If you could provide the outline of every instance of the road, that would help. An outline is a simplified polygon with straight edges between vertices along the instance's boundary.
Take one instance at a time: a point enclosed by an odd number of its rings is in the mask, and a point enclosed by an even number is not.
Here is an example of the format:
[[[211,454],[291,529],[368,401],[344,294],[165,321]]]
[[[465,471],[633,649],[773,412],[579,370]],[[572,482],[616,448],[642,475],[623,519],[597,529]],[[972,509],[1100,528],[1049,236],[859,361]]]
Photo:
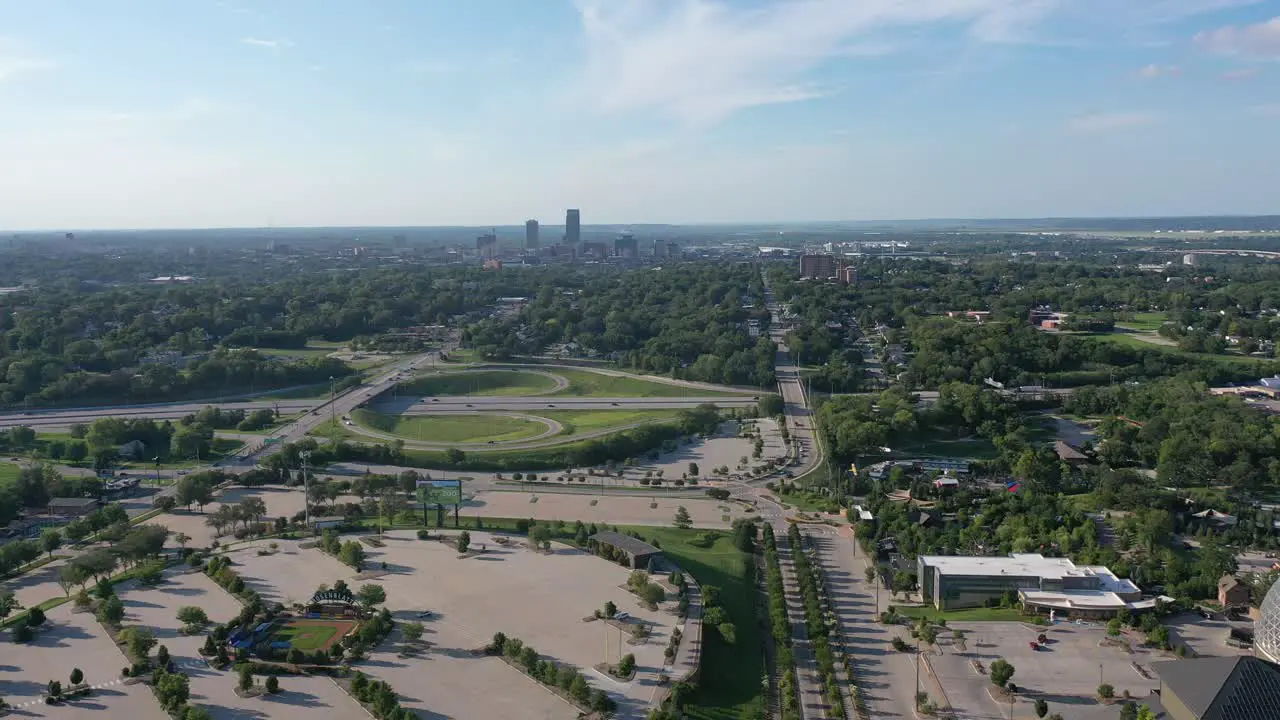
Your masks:
[[[482,396],[454,397],[382,399],[374,408],[381,412],[396,414],[400,413],[412,415],[494,411],[567,410],[636,410],[691,409],[703,404],[714,404],[720,407],[752,407],[758,403],[751,397],[638,398],[630,397],[597,398],[575,397],[524,397]]]
[[[176,420],[195,413],[208,406],[216,406],[225,410],[243,410],[247,412],[259,409],[273,409],[284,415],[288,415],[309,410],[322,401],[318,399],[294,399],[274,401],[200,402],[153,404],[114,407],[37,410],[21,413],[15,412],[0,414],[0,427],[27,426],[35,428],[68,427],[76,423],[90,424],[96,419],[105,417],[165,419]]]

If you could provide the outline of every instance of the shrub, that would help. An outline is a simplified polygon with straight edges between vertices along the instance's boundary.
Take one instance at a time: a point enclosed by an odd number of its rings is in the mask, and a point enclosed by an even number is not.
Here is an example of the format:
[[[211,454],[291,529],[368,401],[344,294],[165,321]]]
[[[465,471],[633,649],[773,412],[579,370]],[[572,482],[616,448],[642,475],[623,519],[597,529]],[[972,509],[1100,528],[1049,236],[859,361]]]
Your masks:
[[[267,677],[265,683],[265,689],[268,694],[277,694],[280,690],[279,679],[273,675]]]
[[[1100,698],[1109,699],[1114,697],[1114,687],[1108,683],[1102,683],[1097,688],[1097,692]]]

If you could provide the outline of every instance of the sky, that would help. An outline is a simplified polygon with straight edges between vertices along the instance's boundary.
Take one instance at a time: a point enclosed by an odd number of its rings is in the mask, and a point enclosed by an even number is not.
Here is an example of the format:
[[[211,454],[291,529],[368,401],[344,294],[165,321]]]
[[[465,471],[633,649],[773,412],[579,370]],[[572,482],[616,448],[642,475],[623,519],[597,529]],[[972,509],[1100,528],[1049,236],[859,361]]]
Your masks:
[[[785,222],[883,219],[1280,213],[1280,0],[180,0],[0,0],[0,229],[520,224],[527,218],[562,224],[566,207],[581,208],[583,223]]]

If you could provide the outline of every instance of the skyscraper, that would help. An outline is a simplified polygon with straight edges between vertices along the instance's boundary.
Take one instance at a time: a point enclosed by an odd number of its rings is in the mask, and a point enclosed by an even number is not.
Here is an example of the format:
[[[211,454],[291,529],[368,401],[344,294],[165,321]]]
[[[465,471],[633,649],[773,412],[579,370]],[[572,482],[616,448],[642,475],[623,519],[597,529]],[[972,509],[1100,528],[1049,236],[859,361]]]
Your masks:
[[[566,229],[564,239],[565,244],[572,246],[577,246],[581,241],[580,211],[577,209],[568,209],[566,215]]]
[[[526,234],[525,249],[530,250],[536,250],[539,246],[539,224],[537,220],[531,219],[526,221],[525,226]]]

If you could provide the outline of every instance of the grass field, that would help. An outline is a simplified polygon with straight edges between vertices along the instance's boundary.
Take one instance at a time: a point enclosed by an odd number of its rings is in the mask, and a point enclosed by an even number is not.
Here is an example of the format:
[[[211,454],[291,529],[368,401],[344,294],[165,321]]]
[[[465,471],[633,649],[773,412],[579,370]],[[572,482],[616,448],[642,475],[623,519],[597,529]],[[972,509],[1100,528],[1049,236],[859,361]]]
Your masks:
[[[1116,321],[1116,326],[1140,332],[1156,332],[1168,319],[1167,313],[1159,312],[1150,312],[1146,313],[1134,313],[1132,319]]]
[[[1244,364],[1253,366],[1272,364],[1277,362],[1273,359],[1231,354],[1220,355],[1205,353],[1197,353],[1184,351],[1174,346],[1152,343],[1131,334],[1121,333],[1102,334],[1081,334],[1081,336],[1096,341],[1119,344],[1146,350],[1153,350],[1177,354],[1194,358],[1232,364]]]
[[[308,652],[320,649],[327,649],[358,624],[353,621],[343,620],[311,619],[292,619],[286,621],[273,631],[271,640],[288,640],[293,648]]]
[[[20,466],[12,463],[4,462],[0,464],[0,483],[2,483],[16,480],[19,474]]]
[[[368,428],[414,440],[448,443],[471,443],[491,440],[497,442],[518,440],[538,436],[546,431],[547,427],[539,423],[514,417],[488,413],[473,414],[393,416],[357,408],[351,415],[353,421]]]
[[[698,686],[684,709],[686,717],[701,720],[734,720],[745,717],[757,717],[763,705],[760,682],[763,671],[756,603],[757,593],[748,556],[734,547],[727,533],[714,533],[718,538],[706,549],[695,544],[706,531],[645,527],[619,528],[625,532],[633,529],[650,542],[658,539],[664,553],[699,582],[701,586],[713,585],[721,589],[722,605],[736,627],[736,644],[727,646],[713,628],[704,629],[700,677]]]
[[[298,349],[264,348],[255,348],[256,351],[263,355],[286,358],[294,358],[305,359],[319,357],[323,357],[338,349],[334,347],[314,347],[309,344],[306,348]]]
[[[585,410],[537,411],[537,415],[561,423],[565,428],[564,436],[582,434],[614,427],[620,427],[650,421],[658,421],[674,419],[679,411],[673,410]]]
[[[742,393],[723,392],[663,383],[625,376],[607,375],[584,370],[555,367],[546,370],[569,380],[569,387],[554,394],[565,396],[592,397],[678,397],[733,396],[741,397]]]
[[[941,611],[931,606],[915,607],[903,607],[894,605],[898,615],[915,619],[922,617],[937,619],[945,619],[948,623],[955,622],[977,622],[981,621],[1002,622],[1014,622],[1026,620],[1016,609],[988,608],[971,608],[945,611]]]
[[[493,370],[483,371],[426,375],[401,384],[399,392],[432,396],[457,395],[503,396],[520,396],[546,392],[556,387],[555,381],[546,375],[521,371]]]

